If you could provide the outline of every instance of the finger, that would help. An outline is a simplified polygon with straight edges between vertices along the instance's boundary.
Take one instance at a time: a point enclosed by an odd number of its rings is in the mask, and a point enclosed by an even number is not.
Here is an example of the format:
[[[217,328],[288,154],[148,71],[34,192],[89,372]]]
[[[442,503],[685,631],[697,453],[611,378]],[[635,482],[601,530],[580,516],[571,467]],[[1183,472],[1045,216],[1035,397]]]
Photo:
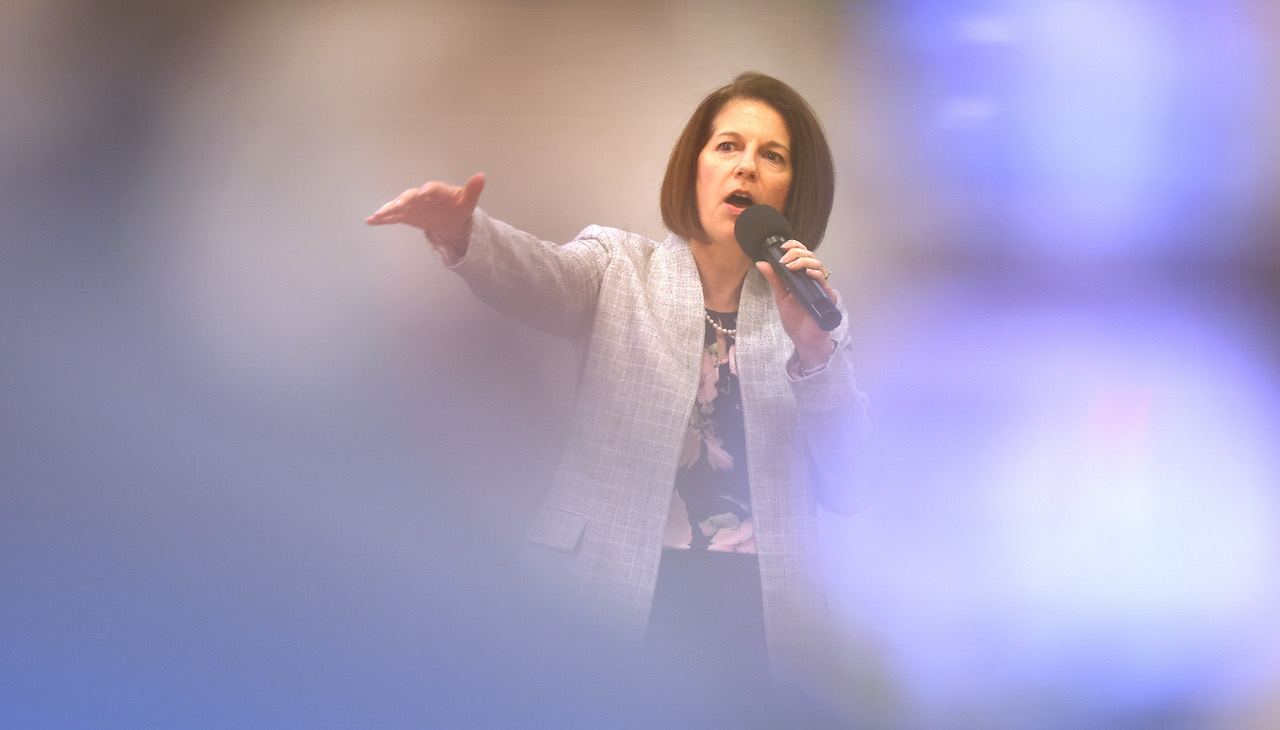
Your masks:
[[[375,215],[389,211],[395,207],[403,204],[404,199],[412,193],[416,191],[416,189],[411,189],[405,191],[382,206],[375,213]]]
[[[399,217],[400,211],[401,201],[397,199],[385,204],[366,219],[366,223],[377,225],[396,222],[395,218]]]
[[[784,263],[789,263],[798,261],[804,263],[806,267],[823,269],[823,265],[814,253],[806,248],[802,244],[798,244],[786,252],[783,258]]]
[[[836,294],[825,274],[825,270],[820,266],[817,268],[809,268],[806,273],[817,281],[822,286],[828,297],[835,301]]]
[[[811,256],[810,252],[802,248],[791,248],[793,249],[786,250],[780,259],[780,263],[787,264],[800,259]]]
[[[795,257],[788,261],[784,259],[783,263],[789,268],[793,270],[798,271],[803,268],[811,269],[816,268],[822,270],[822,264],[815,258],[810,255],[802,254],[797,254]]]
[[[813,254],[802,243],[793,239],[785,242],[780,246],[784,251],[781,263],[786,263],[797,258]]]
[[[467,182],[461,192],[461,203],[467,207],[472,208],[476,206],[479,197],[485,186],[486,179],[484,173],[476,173]]]
[[[394,209],[384,212],[380,212],[368,217],[365,222],[375,225],[391,224],[404,222],[406,218],[404,211],[400,209]]]
[[[376,215],[401,210],[423,191],[423,188],[409,188],[381,207],[375,214]]]

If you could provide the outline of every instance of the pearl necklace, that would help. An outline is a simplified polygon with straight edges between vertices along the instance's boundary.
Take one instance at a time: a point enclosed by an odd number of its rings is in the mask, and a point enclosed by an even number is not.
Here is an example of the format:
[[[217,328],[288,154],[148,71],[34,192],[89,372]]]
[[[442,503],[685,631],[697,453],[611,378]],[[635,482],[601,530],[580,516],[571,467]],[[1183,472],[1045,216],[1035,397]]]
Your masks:
[[[736,328],[726,328],[719,324],[716,320],[712,318],[709,312],[705,312],[704,316],[706,320],[715,330],[724,335],[736,338],[737,332]]]

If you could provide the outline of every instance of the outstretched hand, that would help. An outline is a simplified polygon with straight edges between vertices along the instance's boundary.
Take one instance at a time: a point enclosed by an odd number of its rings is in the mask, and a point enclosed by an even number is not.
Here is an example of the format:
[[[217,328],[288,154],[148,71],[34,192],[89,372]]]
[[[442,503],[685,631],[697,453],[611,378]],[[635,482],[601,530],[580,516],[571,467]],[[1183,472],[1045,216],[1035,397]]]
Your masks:
[[[816,369],[828,360],[835,346],[829,332],[823,330],[808,312],[801,301],[791,293],[768,262],[760,261],[755,264],[770,285],[775,298],[784,329],[795,345],[802,367],[806,370]],[[803,270],[805,274],[816,280],[833,302],[837,295],[828,282],[825,267],[816,256],[798,241],[790,240],[781,246],[786,251],[779,262],[796,272]]]
[[[483,172],[471,176],[463,188],[436,181],[427,182],[423,186],[406,190],[366,219],[366,224],[381,225],[404,223],[424,230],[438,243],[458,251],[464,249],[469,236],[471,217],[485,184]]]

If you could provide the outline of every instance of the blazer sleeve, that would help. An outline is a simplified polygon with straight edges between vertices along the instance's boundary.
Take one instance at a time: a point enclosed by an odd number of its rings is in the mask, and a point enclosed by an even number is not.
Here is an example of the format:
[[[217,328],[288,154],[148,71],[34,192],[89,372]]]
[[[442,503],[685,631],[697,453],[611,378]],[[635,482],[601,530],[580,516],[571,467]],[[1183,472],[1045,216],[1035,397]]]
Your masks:
[[[800,423],[804,433],[816,497],[821,505],[832,512],[847,515],[863,508],[882,480],[883,452],[874,430],[868,398],[858,387],[854,374],[851,341],[847,334],[846,325],[841,324],[835,349],[825,366],[803,377],[795,377],[789,362],[788,375],[798,406]]]
[[[611,244],[605,228],[590,226],[567,244],[560,245],[548,242],[492,218],[477,207],[472,220],[472,230],[464,257],[447,265],[463,278],[476,296],[502,313],[534,328],[570,339],[579,337],[588,329],[599,293],[601,280],[611,258]]]

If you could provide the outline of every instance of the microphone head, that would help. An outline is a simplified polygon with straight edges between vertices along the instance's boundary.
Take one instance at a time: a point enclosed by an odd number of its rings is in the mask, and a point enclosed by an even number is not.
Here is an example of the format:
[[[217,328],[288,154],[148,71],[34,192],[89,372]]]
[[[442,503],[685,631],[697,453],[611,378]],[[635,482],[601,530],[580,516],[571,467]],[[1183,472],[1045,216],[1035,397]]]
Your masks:
[[[793,237],[791,226],[784,215],[776,209],[766,204],[753,204],[740,213],[735,224],[735,237],[745,254],[753,260],[759,261],[764,259],[765,242],[775,236],[780,236],[786,241]]]

